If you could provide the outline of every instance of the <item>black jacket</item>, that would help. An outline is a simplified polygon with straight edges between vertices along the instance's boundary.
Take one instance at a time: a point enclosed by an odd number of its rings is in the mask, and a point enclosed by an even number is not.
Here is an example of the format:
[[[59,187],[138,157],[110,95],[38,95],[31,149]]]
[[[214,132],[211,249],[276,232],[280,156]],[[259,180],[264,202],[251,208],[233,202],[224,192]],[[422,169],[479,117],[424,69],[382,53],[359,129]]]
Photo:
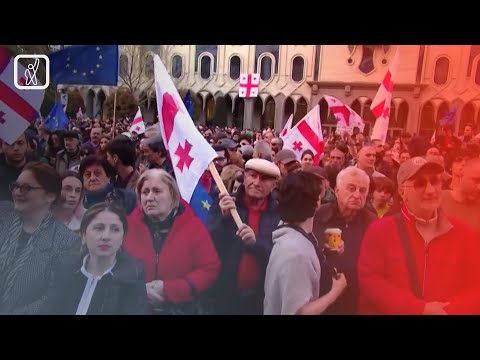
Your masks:
[[[117,262],[111,272],[103,276],[97,284],[86,315],[145,315],[147,310],[147,299],[143,265],[122,252],[117,255]],[[47,300],[43,314],[64,315],[75,315],[83,293],[87,280],[86,276],[81,271],[83,256],[78,255],[64,260],[54,271],[53,280],[47,295]]]
[[[236,234],[237,228],[233,219],[222,215],[218,198],[211,209],[208,216],[207,225],[222,263],[219,278],[214,291],[216,296],[218,312],[224,314],[263,314],[263,283],[269,256],[273,246],[272,234],[281,220],[277,209],[278,203],[269,195],[266,209],[260,219],[260,233],[254,246],[246,247],[240,238]],[[261,269],[262,286],[260,293],[253,295],[251,299],[247,300],[248,304],[243,301],[237,287],[237,276],[241,258],[244,250],[251,252],[256,256]],[[244,223],[248,224],[248,210],[243,200],[244,189],[243,184],[236,193],[231,195],[236,199],[237,212]]]
[[[336,268],[338,272],[344,273],[347,280],[347,288],[331,307],[327,311],[327,313],[340,314],[352,314],[356,312],[358,296],[357,263],[362,239],[370,223],[376,219],[376,215],[365,208],[361,209],[351,222],[347,222],[340,213],[336,201],[322,206],[316,214],[314,218],[314,223],[313,232],[319,241],[325,238],[324,233],[325,229],[330,228],[338,228],[342,230],[342,239],[344,242],[345,249],[342,255],[326,250],[325,254],[329,263]]]

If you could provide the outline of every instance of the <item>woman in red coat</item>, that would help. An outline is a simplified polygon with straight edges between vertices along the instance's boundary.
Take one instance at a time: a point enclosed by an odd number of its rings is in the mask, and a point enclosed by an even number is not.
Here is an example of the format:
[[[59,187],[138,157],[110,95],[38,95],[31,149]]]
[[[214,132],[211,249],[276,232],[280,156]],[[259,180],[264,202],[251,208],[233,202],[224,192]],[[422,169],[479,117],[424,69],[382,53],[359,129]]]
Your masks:
[[[128,232],[124,242],[124,248],[133,257],[143,262],[146,270],[145,277],[148,299],[155,313],[178,314],[192,314],[205,313],[205,294],[213,285],[217,278],[220,267],[220,261],[208,231],[200,219],[195,216],[193,211],[187,203],[181,200],[177,185],[173,177],[163,170],[153,169],[145,172],[141,175],[136,188],[139,205],[128,218]]]

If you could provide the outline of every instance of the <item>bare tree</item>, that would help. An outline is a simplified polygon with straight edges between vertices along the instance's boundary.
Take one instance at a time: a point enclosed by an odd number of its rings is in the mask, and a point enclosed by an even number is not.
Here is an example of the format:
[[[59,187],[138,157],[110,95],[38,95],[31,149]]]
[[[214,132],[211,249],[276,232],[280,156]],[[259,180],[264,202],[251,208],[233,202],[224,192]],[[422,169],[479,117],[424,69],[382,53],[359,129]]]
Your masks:
[[[150,62],[149,59],[149,53],[144,45],[124,45],[123,48],[122,54],[127,56],[128,61],[120,61],[120,77],[123,83],[135,97],[139,105],[143,104],[147,101],[148,91],[152,89],[154,84],[153,67],[153,55]]]

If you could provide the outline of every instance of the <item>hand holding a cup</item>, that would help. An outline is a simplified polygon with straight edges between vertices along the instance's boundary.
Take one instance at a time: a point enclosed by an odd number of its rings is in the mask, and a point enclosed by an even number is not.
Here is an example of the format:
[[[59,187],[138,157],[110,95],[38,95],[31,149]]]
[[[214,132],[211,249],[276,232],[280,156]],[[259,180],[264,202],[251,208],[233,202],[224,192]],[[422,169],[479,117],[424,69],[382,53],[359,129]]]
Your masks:
[[[338,253],[340,255],[344,253],[344,242],[341,237],[342,230],[337,228],[329,228],[324,231],[325,238],[325,248],[326,248],[331,251]]]

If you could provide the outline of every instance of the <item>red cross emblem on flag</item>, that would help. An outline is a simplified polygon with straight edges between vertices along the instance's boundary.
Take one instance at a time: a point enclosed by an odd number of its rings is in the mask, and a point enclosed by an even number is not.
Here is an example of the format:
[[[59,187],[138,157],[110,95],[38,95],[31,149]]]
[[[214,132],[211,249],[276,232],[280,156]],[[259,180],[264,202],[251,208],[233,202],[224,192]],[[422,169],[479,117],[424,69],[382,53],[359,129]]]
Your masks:
[[[296,151],[302,151],[302,145],[303,145],[301,141],[297,142],[296,140],[294,143],[293,141],[293,150]]]
[[[178,162],[176,166],[178,167],[181,172],[183,172],[184,165],[186,165],[188,169],[194,159],[189,155],[190,149],[191,151],[192,146],[186,139],[185,141],[185,145],[183,148],[180,143],[179,143],[175,153],[179,158]]]
[[[260,79],[259,74],[241,74],[240,76],[239,93],[239,97],[246,98],[253,97],[258,97],[259,79]]]

